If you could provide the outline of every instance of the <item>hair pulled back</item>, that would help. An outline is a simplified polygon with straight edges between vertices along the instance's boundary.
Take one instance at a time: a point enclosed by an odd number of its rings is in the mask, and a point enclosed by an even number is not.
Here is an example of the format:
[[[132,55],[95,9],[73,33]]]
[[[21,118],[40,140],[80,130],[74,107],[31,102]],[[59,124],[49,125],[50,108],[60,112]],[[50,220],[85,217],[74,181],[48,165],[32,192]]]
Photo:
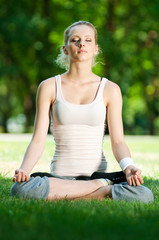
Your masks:
[[[95,44],[97,44],[97,31],[93,24],[89,22],[85,21],[80,21],[76,22],[69,26],[64,32],[64,43],[65,47],[67,45],[70,34],[70,30],[74,27],[80,25],[86,25],[90,27],[94,30]],[[60,53],[55,61],[61,68],[66,68],[64,69],[68,70],[70,62],[69,55],[66,55],[63,51],[62,47],[61,46]],[[95,66],[96,62],[95,64],[95,59],[97,55],[95,56],[94,57],[93,62],[93,66]]]

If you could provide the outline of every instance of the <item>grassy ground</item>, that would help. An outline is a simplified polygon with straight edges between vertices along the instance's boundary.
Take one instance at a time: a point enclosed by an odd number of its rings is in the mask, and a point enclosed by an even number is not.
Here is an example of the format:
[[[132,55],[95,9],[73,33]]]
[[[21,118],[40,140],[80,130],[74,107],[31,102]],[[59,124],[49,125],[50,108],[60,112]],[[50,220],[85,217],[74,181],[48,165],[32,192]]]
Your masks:
[[[137,165],[142,169],[145,185],[153,191],[156,201],[152,204],[145,204],[132,202],[118,201],[113,201],[108,199],[101,201],[97,200],[85,201],[63,201],[51,202],[32,200],[24,201],[20,199],[10,197],[9,192],[12,182],[11,178],[15,168],[19,167],[26,148],[31,136],[29,135],[26,136],[0,135],[0,170],[1,174],[0,179],[0,239],[24,239],[47,239],[70,240],[74,239],[78,240],[99,239],[140,239],[153,240],[158,239],[159,229],[159,166],[158,162],[159,156],[158,148],[159,144],[159,137],[126,137],[126,141],[131,151],[133,157]],[[54,150],[53,138],[49,136],[46,145],[45,150],[39,162],[33,171],[49,171],[49,166]],[[104,152],[109,163],[109,171],[120,170],[111,152],[109,137],[106,137],[104,143]]]

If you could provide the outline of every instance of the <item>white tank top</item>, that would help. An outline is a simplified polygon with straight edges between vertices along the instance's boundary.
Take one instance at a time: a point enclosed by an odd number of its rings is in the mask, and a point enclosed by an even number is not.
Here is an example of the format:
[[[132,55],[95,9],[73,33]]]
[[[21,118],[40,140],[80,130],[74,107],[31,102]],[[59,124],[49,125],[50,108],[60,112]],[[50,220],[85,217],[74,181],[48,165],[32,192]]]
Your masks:
[[[107,79],[103,77],[99,87],[94,101],[89,104],[84,104],[80,105],[71,103],[65,100],[62,93],[61,82],[61,78],[59,74],[56,78],[56,99],[54,104],[52,108],[52,129],[55,142],[55,153],[52,161],[51,162],[51,172],[57,175],[63,176],[74,177],[81,175],[89,176],[95,171],[100,171],[105,172],[107,167],[107,163],[103,154],[102,149],[104,131],[105,127],[106,111],[106,107],[103,100],[103,89]]]

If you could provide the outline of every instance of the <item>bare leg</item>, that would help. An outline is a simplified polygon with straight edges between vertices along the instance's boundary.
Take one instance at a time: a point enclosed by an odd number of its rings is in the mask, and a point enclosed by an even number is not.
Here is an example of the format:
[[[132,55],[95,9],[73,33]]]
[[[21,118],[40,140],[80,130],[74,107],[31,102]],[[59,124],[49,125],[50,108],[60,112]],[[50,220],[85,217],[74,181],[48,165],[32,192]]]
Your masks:
[[[79,180],[66,180],[55,178],[49,178],[50,184],[50,189],[49,194],[47,200],[52,200],[63,199],[67,198],[68,199],[77,199],[81,198],[82,199],[97,198],[100,196],[97,194],[100,194],[102,199],[103,198],[107,196],[105,195],[110,195],[110,186],[105,186],[103,189],[103,184],[98,180],[83,181]],[[98,191],[99,188],[99,193]]]
[[[75,199],[75,200],[82,199],[90,200],[91,199],[102,199],[100,200],[107,198],[112,198],[112,185],[107,185],[109,186],[104,186],[89,194],[82,197],[76,198]]]

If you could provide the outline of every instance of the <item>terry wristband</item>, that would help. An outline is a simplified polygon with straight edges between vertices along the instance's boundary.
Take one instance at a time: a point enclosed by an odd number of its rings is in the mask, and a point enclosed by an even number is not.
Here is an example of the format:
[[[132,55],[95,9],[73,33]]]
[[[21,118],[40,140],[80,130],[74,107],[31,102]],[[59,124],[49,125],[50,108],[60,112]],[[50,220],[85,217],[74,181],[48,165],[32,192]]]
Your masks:
[[[128,157],[124,158],[119,162],[119,164],[120,166],[123,171],[130,165],[136,166],[135,165],[132,159],[133,158]]]

